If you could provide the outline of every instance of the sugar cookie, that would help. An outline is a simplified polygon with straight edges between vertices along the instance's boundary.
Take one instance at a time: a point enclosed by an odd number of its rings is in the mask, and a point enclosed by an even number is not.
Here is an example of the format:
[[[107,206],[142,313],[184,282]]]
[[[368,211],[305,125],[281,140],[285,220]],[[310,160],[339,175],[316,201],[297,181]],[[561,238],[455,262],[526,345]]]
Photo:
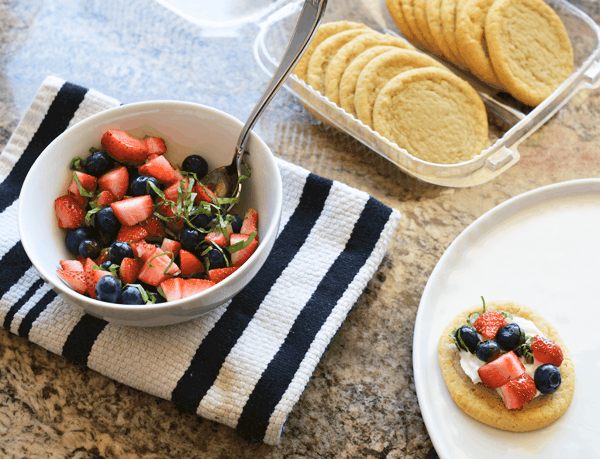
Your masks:
[[[475,76],[488,83],[499,86],[500,83],[495,73],[488,55],[486,39],[484,34],[485,22],[488,11],[495,0],[466,0],[456,17],[455,38],[459,53],[463,60],[465,65]]]
[[[386,4],[392,18],[395,23],[405,37],[410,41],[414,43],[418,44],[418,40],[411,31],[406,22],[403,13],[401,0],[386,0]]]
[[[365,51],[356,57],[352,62],[345,70],[341,78],[339,90],[340,105],[345,111],[356,117],[356,113],[354,103],[354,99],[357,82],[361,72],[370,61],[376,57],[386,52],[395,50],[396,48],[392,46],[376,46]]]
[[[426,4],[426,0],[413,0],[413,6],[415,21],[416,26],[422,34],[425,41],[423,44],[428,49],[438,55],[440,55],[441,51],[436,45],[433,37],[430,31],[429,24],[427,16]]]
[[[340,82],[345,70],[354,60],[359,55],[367,49],[377,46],[392,46],[404,49],[414,50],[414,47],[404,40],[398,37],[391,35],[374,32],[360,35],[350,41],[339,49],[330,62],[325,73],[325,94],[329,100],[339,105],[340,102],[339,91]]]
[[[439,49],[441,56],[452,62],[458,62],[457,58],[443,38],[443,34],[441,18],[441,8],[442,0],[426,0],[426,14],[430,33],[434,42]]]
[[[347,21],[338,21],[321,24],[318,28],[303,55],[292,72],[299,78],[304,81],[306,81],[308,66],[312,54],[318,45],[326,39],[333,35],[347,30],[356,29],[368,29],[368,27],[364,24]]]
[[[427,67],[404,72],[393,78],[379,93],[373,111],[373,121],[374,129],[412,155],[425,161],[444,164],[452,164],[470,160],[482,151],[488,139],[488,127],[485,107],[475,90],[466,82],[449,71],[437,68]]]
[[[307,74],[307,83],[314,89],[322,94],[325,94],[325,74],[330,61],[340,48],[357,36],[372,30],[370,29],[357,29],[353,30],[349,30],[335,34],[331,36],[319,44],[315,49],[310,59]]]
[[[442,34],[444,41],[450,49],[459,63],[461,60],[455,38],[456,10],[457,4],[457,0],[441,0],[440,11],[440,19],[442,27]]]
[[[503,401],[496,391],[489,389],[482,384],[475,384],[460,365],[459,352],[452,337],[452,331],[464,325],[470,313],[481,312],[482,306],[477,306],[469,309],[456,316],[443,331],[438,346],[438,358],[444,380],[453,399],[466,414],[483,423],[499,429],[516,432],[532,431],[548,425],[560,417],[567,409],[572,401],[575,385],[575,376],[574,365],[568,349],[555,328],[537,313],[528,307],[511,302],[486,302],[486,311],[503,311],[513,316],[531,321],[549,340],[559,345],[562,350],[563,360],[559,367],[561,378],[560,386],[554,393],[542,394],[528,402],[519,410],[508,410]]]
[[[425,67],[436,67],[445,70],[444,66],[425,54],[416,51],[398,50],[394,50],[385,53],[375,58],[368,63],[361,72],[357,81],[354,99],[354,105],[358,119],[368,126],[373,127],[373,107],[381,89],[393,78],[399,74],[408,70]]]
[[[413,36],[416,38],[417,42],[426,47],[426,43],[427,43],[423,34],[417,26],[416,21],[414,7],[414,0],[401,0],[402,11],[404,19]]]
[[[531,106],[536,106],[552,93],[573,71],[573,51],[565,26],[553,9],[540,0],[497,0],[489,10],[485,24],[485,34],[491,62],[500,82],[514,97]]]

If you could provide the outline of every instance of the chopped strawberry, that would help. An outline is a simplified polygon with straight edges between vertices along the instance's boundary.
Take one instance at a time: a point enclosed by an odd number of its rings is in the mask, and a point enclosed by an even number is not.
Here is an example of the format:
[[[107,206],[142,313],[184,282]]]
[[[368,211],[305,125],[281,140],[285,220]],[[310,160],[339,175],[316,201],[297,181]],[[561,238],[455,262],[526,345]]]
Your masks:
[[[110,191],[106,190],[102,190],[97,196],[95,200],[96,204],[99,206],[107,206],[116,201],[116,198]]]
[[[111,170],[103,175],[98,180],[98,184],[101,190],[109,191],[114,195],[117,200],[122,200],[129,186],[129,175],[126,166],[122,166]]]
[[[63,270],[66,271],[79,271],[83,272],[84,270],[83,265],[80,261],[76,260],[60,260],[60,264]]]
[[[229,245],[229,242],[227,238],[223,232],[216,230],[212,230],[204,236],[204,240],[210,241],[211,242],[221,247],[225,247]]]
[[[179,263],[181,271],[181,276],[188,277],[197,272],[201,272],[203,269],[203,265],[201,261],[193,254],[185,249],[181,249],[179,253]]]
[[[100,269],[92,259],[87,258],[84,265],[84,272],[86,284],[87,288],[85,289],[89,296],[95,299],[96,295],[95,287],[97,283],[100,278],[106,275],[113,275],[111,272]]]
[[[160,236],[164,236],[164,231],[161,224],[161,220],[157,216],[153,215],[144,220],[140,222],[139,221],[139,225],[147,231],[148,235],[147,237]]]
[[[549,363],[559,368],[563,360],[563,354],[559,345],[541,336],[537,335],[533,337],[530,347],[534,358],[537,362],[533,363],[545,364]]]
[[[257,227],[258,221],[258,214],[256,210],[251,208],[246,213],[243,220],[242,227],[239,233],[246,234],[250,234],[258,231]]]
[[[68,190],[72,195],[77,196],[81,196],[80,190],[76,183],[75,176],[76,176],[81,186],[86,192],[91,193],[95,191],[97,185],[97,181],[96,177],[81,172],[75,171],[73,174],[73,178],[68,188]]]
[[[162,155],[167,152],[167,148],[165,142],[162,138],[158,137],[149,137],[144,140],[147,150],[147,157],[150,157],[152,155]]]
[[[160,287],[166,297],[167,301],[173,301],[178,300],[182,298],[182,293],[184,285],[184,279],[178,277],[174,278],[171,278],[161,282]]]
[[[198,194],[195,199],[197,203],[203,202],[216,203],[217,199],[215,193],[198,182],[194,187],[194,191]]]
[[[60,270],[55,270],[60,278],[68,285],[74,290],[83,295],[87,290],[87,285],[85,275],[83,271],[78,270],[74,271]]]
[[[254,252],[258,246],[258,242],[255,236],[253,241],[246,247],[242,249],[237,251],[231,252],[231,261],[233,266],[238,267],[247,261]],[[251,235],[247,235],[238,233],[234,233],[230,235],[230,243],[232,247],[233,245],[249,239]]]
[[[123,284],[133,284],[137,280],[139,272],[140,272],[142,265],[139,261],[132,258],[125,257],[122,261],[119,270],[119,276]]]
[[[81,206],[81,207],[85,208],[86,207],[88,202],[88,198],[79,194],[76,195],[72,194],[69,190],[68,194],[74,198]]]
[[[496,389],[507,383],[509,380],[514,379],[521,375],[525,372],[525,368],[523,364],[518,358],[514,352],[511,351],[482,366],[478,369],[478,373],[484,385],[491,389]]]
[[[93,261],[99,266],[105,261],[109,259],[109,248],[106,248],[102,249],[100,254],[96,260]]]
[[[147,156],[147,160],[149,160],[149,161],[154,159],[159,156],[161,155],[155,154],[150,154]]]
[[[111,207],[115,215],[122,225],[132,226],[150,217],[154,211],[152,198],[149,194],[137,197],[112,203]]]
[[[225,268],[213,269],[209,270],[209,279],[215,283],[218,283],[228,277],[239,268],[237,267],[227,267]]]
[[[493,339],[496,335],[497,331],[508,323],[505,318],[503,314],[497,311],[489,311],[483,313],[473,324],[474,328],[483,336],[488,339]]]
[[[184,197],[182,200],[187,196],[187,192],[189,183],[189,179],[186,177],[181,180],[170,185],[164,190],[165,199],[172,201],[176,203],[178,202],[178,195],[180,191]],[[193,187],[192,192],[195,191]]]
[[[161,249],[165,252],[169,252],[173,253],[174,256],[177,257],[182,246],[180,242],[165,237],[162,242],[161,247]]]
[[[151,285],[157,286],[163,281],[180,273],[180,270],[176,263],[171,263],[171,255],[164,253],[161,249],[157,248],[156,249],[152,256],[145,261],[138,276],[141,281]],[[171,264],[170,268],[168,269],[169,264]]]
[[[122,226],[117,235],[116,241],[120,241],[125,242],[134,243],[146,238],[148,235],[147,231],[138,224],[133,226]]]
[[[155,245],[148,243],[143,242],[139,242],[130,245],[135,257],[139,259],[144,262],[146,261],[153,255],[157,248]]]
[[[534,398],[537,392],[534,380],[528,373],[524,372],[524,373],[500,387],[506,408],[510,410],[521,410],[524,404]]]
[[[170,184],[177,182],[184,177],[178,172],[177,172],[164,156],[157,156],[157,157],[149,161],[138,168],[140,175],[150,176],[155,178],[160,182]]]
[[[177,231],[182,229],[184,224],[184,219],[182,218],[177,219],[171,217],[175,217],[175,212],[170,205],[165,204],[161,204],[156,209],[158,213],[168,218],[169,222],[166,223],[167,227],[173,230],[173,231]]]
[[[87,288],[86,290],[89,295],[93,298],[95,298],[95,284],[93,284],[93,276],[92,272],[94,267],[99,267],[91,258],[86,258],[83,264],[84,266],[84,271]],[[92,293],[90,293],[93,292],[93,296]]]
[[[196,294],[202,292],[215,285],[215,283],[211,281],[202,279],[185,279],[184,281],[181,298],[185,298]]]
[[[83,225],[85,219],[86,213],[84,209],[73,196],[65,195],[55,199],[55,211],[58,221],[59,228],[77,228]]]
[[[144,162],[148,154],[148,150],[147,143],[143,140],[138,139],[133,137],[128,133],[124,131],[115,129],[110,129],[105,132],[101,139],[101,144],[110,155],[119,162],[138,165]]]

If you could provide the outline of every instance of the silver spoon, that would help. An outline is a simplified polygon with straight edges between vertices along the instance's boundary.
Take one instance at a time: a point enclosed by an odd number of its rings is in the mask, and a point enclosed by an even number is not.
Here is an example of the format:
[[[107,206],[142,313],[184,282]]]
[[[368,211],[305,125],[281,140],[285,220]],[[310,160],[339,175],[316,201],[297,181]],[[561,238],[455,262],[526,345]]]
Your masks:
[[[254,108],[241,132],[236,144],[234,157],[230,165],[217,168],[211,171],[202,181],[205,186],[210,187],[218,197],[229,197],[235,198],[239,197],[242,187],[238,177],[249,174],[242,162],[245,145],[249,134],[256,122],[289,75],[312,39],[325,10],[327,0],[306,0],[299,19],[287,49],[267,88]],[[229,211],[233,204],[228,206]]]

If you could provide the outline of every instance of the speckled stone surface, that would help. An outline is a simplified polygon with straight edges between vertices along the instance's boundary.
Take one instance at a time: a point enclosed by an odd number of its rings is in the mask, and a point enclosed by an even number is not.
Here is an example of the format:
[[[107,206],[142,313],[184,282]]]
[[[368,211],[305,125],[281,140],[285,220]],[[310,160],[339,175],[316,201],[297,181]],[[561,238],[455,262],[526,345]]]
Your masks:
[[[600,175],[600,92],[583,90],[519,148],[522,160],[491,183],[468,189],[451,189],[419,182],[347,136],[321,126],[288,92],[279,93],[255,128],[276,155],[320,175],[349,184],[400,210],[403,216],[381,266],[327,350],[288,420],[280,445],[274,447],[243,442],[232,429],[177,410],[172,403],[123,386],[95,372],[77,366],[4,330],[0,330],[0,456],[10,458],[235,458],[437,458],[420,413],[413,379],[412,356],[413,327],[421,295],[429,276],[445,249],[466,226],[495,206],[520,193],[552,183]],[[147,0],[124,2],[84,0],[0,0],[0,149],[4,146],[44,78],[51,74],[100,91],[126,102],[153,99],[182,99],[214,106],[245,120],[269,80],[254,61],[252,46],[258,28],[250,24],[234,30],[193,26],[166,10],[158,22],[149,8],[164,8]],[[583,1],[578,4],[598,21],[600,13],[597,3]]]

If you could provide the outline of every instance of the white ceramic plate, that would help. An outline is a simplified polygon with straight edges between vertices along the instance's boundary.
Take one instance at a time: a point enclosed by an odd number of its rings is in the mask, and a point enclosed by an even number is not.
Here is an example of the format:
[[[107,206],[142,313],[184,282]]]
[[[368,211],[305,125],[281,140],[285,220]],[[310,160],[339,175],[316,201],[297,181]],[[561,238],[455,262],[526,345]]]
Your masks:
[[[501,458],[600,457],[600,442],[596,439],[600,428],[600,337],[600,179],[587,179],[561,183],[537,189],[512,198],[483,215],[461,233],[440,259],[425,288],[416,319],[413,352],[413,362],[418,400],[429,435],[440,458]],[[488,300],[511,300],[522,303],[538,311],[556,327],[569,348],[575,364],[576,386],[572,404],[563,416],[546,428],[526,433],[511,433],[489,427],[469,417],[453,401],[445,385],[437,359],[437,345],[442,330],[453,317],[464,309],[481,303],[480,296]]]

